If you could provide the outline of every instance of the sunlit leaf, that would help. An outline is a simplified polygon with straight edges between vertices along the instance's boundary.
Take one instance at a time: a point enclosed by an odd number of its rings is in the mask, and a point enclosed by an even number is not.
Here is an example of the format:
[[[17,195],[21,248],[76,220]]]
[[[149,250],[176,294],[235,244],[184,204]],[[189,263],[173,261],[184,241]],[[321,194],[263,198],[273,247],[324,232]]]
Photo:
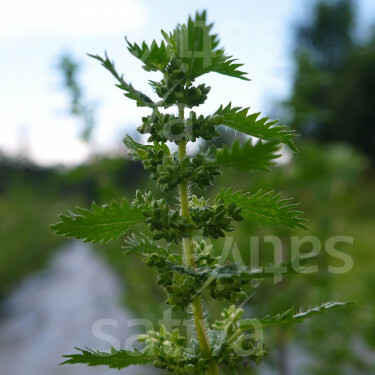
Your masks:
[[[243,171],[266,170],[274,164],[273,160],[281,156],[277,153],[280,147],[279,143],[275,141],[271,142],[262,142],[260,141],[253,145],[250,139],[242,147],[237,140],[233,144],[229,149],[226,145],[221,149],[217,150],[216,160],[211,162],[214,165],[224,167],[231,167]]]
[[[176,29],[169,34],[163,31],[162,34],[166,41],[173,50],[175,55],[183,65],[180,67],[187,73],[188,79],[192,81],[196,78],[206,73],[213,72],[246,80],[250,80],[244,76],[248,73],[238,70],[243,64],[238,63],[231,56],[225,55],[224,49],[219,47],[219,37],[211,32],[213,25],[207,23],[206,10],[201,13],[197,12],[194,19],[189,17],[187,24],[181,24],[177,25]]]
[[[141,223],[145,219],[140,208],[130,207],[125,198],[121,204],[113,200],[109,205],[99,206],[93,202],[91,210],[80,208],[76,209],[80,214],[70,213],[70,216],[64,215],[60,215],[61,221],[51,226],[56,235],[61,235],[65,237],[70,237],[78,239],[82,239],[86,242],[97,243],[106,243],[111,240],[115,240],[126,233],[128,229],[137,224]]]
[[[298,137],[294,130],[288,130],[285,125],[276,125],[279,121],[269,121],[269,117],[259,118],[260,113],[248,114],[249,108],[233,107],[230,102],[226,107],[222,106],[213,114],[223,116],[222,124],[230,127],[245,134],[262,139],[262,140],[271,141],[275,140],[285,144],[293,151],[297,152],[298,150],[293,142],[293,138]]]
[[[124,91],[125,91],[125,96],[136,101],[137,106],[142,107],[152,107],[151,108],[155,106],[155,104],[148,96],[137,90],[129,83],[124,80],[123,75],[120,75],[116,70],[113,62],[110,61],[106,53],[105,54],[105,58],[103,58],[98,55],[87,54],[91,57],[101,62],[102,66],[104,66],[115,78],[119,83],[115,85]]]
[[[156,359],[156,356],[151,355],[148,353],[143,353],[137,350],[131,351],[121,350],[117,351],[113,348],[111,348],[111,352],[103,352],[91,350],[89,349],[85,350],[77,348],[81,353],[77,354],[65,355],[62,357],[69,358],[61,364],[86,364],[89,366],[95,366],[104,365],[110,368],[122,369],[131,365],[142,365],[151,362]]]
[[[217,195],[216,200],[223,199],[226,204],[235,203],[237,207],[242,207],[241,214],[246,221],[254,222],[265,226],[268,225],[284,226],[292,228],[298,227],[306,229],[303,223],[307,220],[300,217],[303,212],[295,210],[297,204],[290,203],[291,199],[281,199],[281,193],[275,195],[273,191],[263,193],[261,189],[256,194],[244,193],[241,191],[232,192],[231,188],[226,191],[223,190]]]
[[[163,73],[171,58],[172,52],[168,45],[167,46],[163,40],[159,46],[154,39],[149,47],[145,41],[140,45],[136,44],[138,43],[131,44],[126,37],[126,41],[128,45],[128,49],[131,54],[142,61],[144,64],[143,68],[147,71],[162,71]]]
[[[252,329],[255,322],[260,322],[264,327],[271,326],[290,325],[300,323],[309,318],[315,315],[324,313],[329,310],[343,307],[354,302],[327,302],[327,303],[305,311],[296,312],[294,307],[292,307],[283,313],[282,314],[278,314],[272,317],[267,316],[263,318],[259,319],[243,319],[240,326],[242,331]]]

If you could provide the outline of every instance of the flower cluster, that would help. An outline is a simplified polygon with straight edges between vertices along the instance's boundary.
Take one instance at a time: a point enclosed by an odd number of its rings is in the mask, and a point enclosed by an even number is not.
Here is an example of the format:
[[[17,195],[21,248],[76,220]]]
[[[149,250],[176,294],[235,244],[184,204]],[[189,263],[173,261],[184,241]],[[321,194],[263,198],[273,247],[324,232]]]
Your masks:
[[[173,114],[168,113],[164,114],[155,109],[151,115],[142,117],[142,125],[137,128],[138,132],[141,134],[150,134],[147,140],[149,142],[166,142],[168,141],[178,143],[179,140],[183,139],[194,142],[199,138],[209,141],[220,136],[220,131],[216,128],[222,123],[223,116],[218,115],[202,116],[204,115],[197,116],[196,112],[191,111],[185,122],[181,119]]]
[[[226,236],[224,232],[234,231],[233,221],[242,221],[243,217],[240,215],[241,211],[241,207],[237,207],[235,203],[231,203],[226,207],[223,201],[219,200],[216,206],[207,205],[203,208],[192,208],[191,213],[192,219],[195,224],[197,229],[203,229],[203,236],[210,236],[215,239]]]
[[[188,107],[198,106],[206,101],[210,88],[204,84],[199,84],[197,87],[193,86],[186,73],[189,67],[179,59],[173,57],[169,63],[165,70],[163,79],[159,82],[152,81],[151,84],[154,90],[158,96],[164,99],[164,108],[177,104],[183,104]]]
[[[201,189],[204,189],[210,186],[215,182],[216,176],[221,175],[221,168],[211,163],[216,157],[216,149],[213,145],[205,151],[201,150],[192,160],[192,164],[194,167],[194,172],[191,176],[191,181],[195,184]]]
[[[182,217],[178,209],[172,209],[164,198],[157,200],[153,198],[151,193],[143,194],[137,190],[135,199],[132,204],[133,207],[138,207],[143,209],[143,213],[146,218],[144,222],[148,224],[149,231],[153,232],[153,239],[156,240],[164,239],[168,242],[175,242],[176,244],[184,237],[188,237],[192,230],[201,230],[204,236],[215,238],[224,237],[224,231],[234,231],[233,221],[239,222],[244,218],[240,215],[241,207],[237,207],[235,203],[231,203],[226,207],[223,201],[219,199],[215,206],[211,206],[206,203],[204,207],[191,207],[191,222]]]
[[[237,371],[242,370],[250,365],[250,360],[251,360],[258,364],[260,360],[265,354],[263,347],[263,343],[257,339],[256,335],[248,339],[241,328],[241,318],[244,310],[231,305],[229,308],[223,310],[221,314],[223,320],[219,320],[212,324],[210,333],[211,333],[213,344],[213,356],[219,363],[224,365],[231,371]]]
[[[221,169],[212,163],[216,154],[216,149],[212,147],[205,151],[201,150],[197,155],[192,158],[185,156],[181,158],[174,154],[167,153],[163,148],[152,147],[148,147],[144,149],[131,150],[130,152],[135,160],[141,160],[146,171],[150,172],[151,178],[157,182],[157,187],[163,191],[170,191],[176,188],[182,181],[190,181],[198,187],[204,189],[210,186],[214,183],[216,176],[221,175]]]
[[[153,233],[153,239],[156,240],[164,239],[168,242],[173,242],[178,243],[181,238],[189,235],[189,230],[192,230],[192,225],[188,223],[186,219],[182,218],[178,209],[171,209],[164,198],[157,200],[153,198],[151,192],[144,194],[137,190],[135,199],[132,204],[133,207],[138,207],[143,209],[143,213],[145,217],[145,221],[148,225],[149,230]]]
[[[186,338],[180,335],[178,329],[168,332],[165,327],[166,326],[161,325],[160,330],[156,331],[152,330],[143,335],[138,338],[138,341],[146,343],[145,352],[151,353],[157,357],[153,364],[156,368],[165,369],[170,373],[178,375],[187,374],[201,374],[208,368],[207,364],[208,360],[201,357],[196,341],[194,339],[190,344],[190,348],[186,348]]]
[[[185,311],[194,298],[199,295],[205,290],[209,290],[212,297],[216,299],[235,303],[246,298],[246,294],[242,288],[250,285],[249,280],[241,279],[240,274],[246,269],[235,263],[227,264],[223,266],[219,265],[219,258],[212,255],[213,250],[211,245],[207,245],[204,240],[199,243],[194,242],[193,246],[196,253],[196,270],[190,267],[186,269],[181,263],[181,257],[173,253],[165,255],[154,253],[143,255],[143,259],[146,264],[151,267],[155,267],[158,271],[157,285],[162,286],[167,295],[167,303],[172,306],[172,310],[180,310]]]

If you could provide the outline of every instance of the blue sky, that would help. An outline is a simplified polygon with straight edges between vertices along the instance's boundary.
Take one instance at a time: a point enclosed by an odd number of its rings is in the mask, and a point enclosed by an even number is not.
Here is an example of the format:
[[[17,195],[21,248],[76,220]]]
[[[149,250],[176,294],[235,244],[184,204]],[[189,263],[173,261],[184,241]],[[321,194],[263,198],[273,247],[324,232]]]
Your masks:
[[[122,136],[130,129],[135,129],[141,116],[148,111],[137,108],[133,102],[123,97],[120,90],[115,88],[113,79],[97,62],[86,57],[86,53],[102,53],[105,49],[115,61],[119,71],[138,88],[152,96],[147,80],[156,76],[145,72],[137,60],[126,51],[124,40],[126,34],[130,41],[161,39],[160,28],[169,31],[178,22],[185,22],[188,15],[199,9],[208,9],[208,20],[215,22],[215,29],[228,53],[233,55],[245,64],[244,69],[253,81],[249,82],[232,79],[215,74],[203,76],[202,80],[211,85],[212,89],[204,113],[211,113],[221,104],[226,104],[230,101],[239,106],[250,106],[252,111],[270,112],[273,103],[285,97],[289,91],[293,68],[291,59],[292,39],[292,26],[305,20],[309,16],[311,0],[190,1],[112,0],[100,1],[66,0],[62,1],[44,0],[14,0],[2,4],[0,12],[0,101],[1,125],[0,150],[13,155],[22,151],[38,163],[47,164],[63,163],[72,164],[83,161],[92,151],[100,152],[120,149]],[[82,82],[89,99],[98,103],[98,124],[92,146],[88,146],[78,138],[79,121],[67,115],[68,99],[61,87],[61,78],[55,67],[59,56],[67,51],[83,63]],[[357,0],[361,32],[366,31],[375,19],[375,2],[371,0]]]

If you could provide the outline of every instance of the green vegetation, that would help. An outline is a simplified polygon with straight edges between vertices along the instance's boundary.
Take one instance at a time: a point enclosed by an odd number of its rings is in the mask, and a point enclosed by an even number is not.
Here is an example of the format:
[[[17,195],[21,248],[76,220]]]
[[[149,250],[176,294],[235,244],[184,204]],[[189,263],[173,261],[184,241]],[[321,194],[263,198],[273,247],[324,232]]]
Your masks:
[[[126,175],[130,173],[134,176],[133,180],[135,184],[143,178],[142,170],[132,163],[126,160],[114,159],[100,159],[94,160],[89,164],[69,170],[39,167],[26,160],[13,160],[0,155],[0,173],[2,177],[0,184],[0,212],[3,219],[0,231],[0,300],[9,295],[22,279],[27,275],[44,267],[54,252],[63,241],[51,233],[49,224],[58,213],[67,209],[73,205],[84,205],[93,200],[101,201],[113,197],[127,196],[126,188],[132,188],[128,183],[125,187]]]
[[[293,141],[294,133],[266,118],[258,119],[259,114],[248,114],[248,108],[222,106],[211,116],[198,116],[193,110],[185,119],[185,110],[203,104],[210,90],[204,83],[194,87],[195,79],[210,72],[247,80],[238,63],[220,48],[218,37],[211,33],[212,26],[206,23],[206,12],[201,12],[170,33],[161,32],[165,40],[159,45],[154,41],[149,48],[145,42],[140,46],[128,42],[128,50],[143,62],[145,71],[161,71],[163,77],[160,82],[149,82],[160,100],[154,101],[125,81],[108,57],[93,56],[114,76],[126,97],[136,101],[138,106],[150,108],[152,114],[142,119],[143,123],[138,129],[141,134],[148,133],[154,144],[145,146],[136,142],[128,136],[124,141],[134,159],[141,162],[162,193],[179,191],[177,202],[168,194],[159,199],[154,197],[154,193],[137,191],[134,199],[130,204],[126,199],[103,206],[93,204],[91,210],[80,209],[68,216],[61,215],[62,221],[52,226],[57,234],[94,243],[104,243],[118,238],[135,225],[146,224],[142,229],[150,233],[129,236],[126,241],[126,252],[136,254],[146,265],[157,270],[157,282],[167,295],[167,302],[174,311],[181,311],[193,316],[195,335],[189,340],[177,329],[170,332],[163,326],[140,336],[139,341],[145,343],[142,351],[113,351],[109,354],[82,349],[80,354],[68,355],[66,363],[81,363],[119,368],[152,362],[154,366],[175,374],[218,374],[220,369],[231,374],[260,363],[266,353],[263,346],[263,328],[267,326],[282,326],[298,323],[308,317],[346,304],[335,302],[328,303],[299,314],[292,308],[283,313],[258,319],[242,319],[243,309],[232,305],[224,309],[216,321],[204,316],[202,298],[231,303],[246,302],[249,289],[257,287],[249,281],[273,277],[277,272],[298,273],[294,262],[302,263],[302,259],[293,258],[290,263],[275,262],[269,269],[246,266],[238,262],[226,262],[221,255],[215,256],[216,239],[228,238],[228,232],[234,231],[237,222],[273,225],[303,229],[305,221],[289,199],[281,199],[281,194],[256,192],[252,194],[240,191],[222,190],[213,198],[198,196],[192,192],[206,189],[214,184],[223,167],[232,167],[244,171],[268,169],[282,144],[297,152]],[[230,148],[217,149],[215,145],[194,155],[187,154],[187,144],[201,138],[208,142],[217,137],[218,126],[222,124],[261,139],[255,146],[248,142],[243,146],[236,143]],[[179,116],[160,112],[173,106],[177,108]],[[179,146],[176,153],[166,145],[167,140]],[[250,162],[246,151],[254,155]]]
[[[79,136],[85,141],[89,142],[96,124],[95,113],[95,106],[85,98],[81,85],[79,84],[78,75],[80,68],[80,64],[73,59],[70,55],[62,55],[58,65],[59,70],[62,71],[64,88],[65,88],[71,98],[69,111],[71,115],[78,117],[82,120],[82,129]]]
[[[375,226],[375,182],[372,164],[346,144],[351,144],[371,156],[372,120],[374,49],[371,35],[366,39],[353,38],[355,31],[355,7],[346,1],[318,3],[308,23],[297,29],[296,75],[287,114],[282,118],[303,134],[302,139],[291,138],[303,152],[293,155],[286,163],[278,164],[277,154],[286,153],[275,140],[253,144],[241,133],[227,130],[220,135],[222,120],[217,113],[210,116],[186,115],[185,124],[200,141],[205,153],[198,153],[194,166],[205,164],[216,181],[204,198],[212,203],[221,191],[266,192],[275,188],[294,196],[306,213],[308,233],[300,228],[265,227],[246,221],[238,222],[232,244],[229,236],[212,241],[212,257],[223,256],[222,251],[230,243],[226,260],[232,263],[238,261],[252,265],[253,245],[249,243],[249,236],[260,236],[259,266],[266,266],[275,261],[272,246],[265,241],[266,236],[276,235],[282,240],[283,260],[291,260],[290,247],[291,236],[315,235],[324,244],[330,236],[345,234],[354,238],[354,246],[340,246],[341,251],[351,256],[354,263],[351,271],[340,275],[328,272],[328,266],[342,267],[345,262],[323,251],[308,264],[319,266],[319,272],[298,277],[286,277],[275,286],[269,280],[257,286],[256,279],[250,279],[238,286],[248,293],[248,283],[252,281],[248,303],[242,305],[245,317],[277,316],[286,310],[285,318],[295,315],[288,307],[315,306],[330,299],[359,301],[349,308],[322,315],[293,326],[279,325],[265,331],[264,342],[268,353],[259,369],[253,367],[251,372],[263,374],[264,365],[273,367],[275,372],[283,375],[296,373],[325,375],[372,374],[375,370],[372,354],[375,347],[375,315],[373,230]],[[123,197],[132,199],[134,190],[139,186],[152,191],[154,197],[162,197],[148,174],[158,176],[152,164],[139,152],[137,163],[121,158],[95,157],[81,166],[69,169],[40,167],[23,160],[0,157],[0,211],[2,219],[0,233],[0,302],[11,293],[26,276],[47,266],[50,258],[65,240],[52,234],[48,226],[57,214],[76,206],[87,207],[94,201],[101,207],[102,202],[121,201]],[[124,303],[137,317],[148,318],[155,324],[170,306],[165,301],[164,286],[152,282],[158,275],[158,271],[144,263],[134,252],[124,257],[121,247],[125,244],[121,238],[104,246],[93,245],[93,251],[98,252],[112,267],[124,285]],[[79,86],[77,62],[68,57],[63,67],[65,85],[72,97],[70,112],[85,119],[77,104],[88,105],[84,91]],[[223,277],[214,288],[209,287],[202,293],[212,330],[221,317],[222,305],[230,308],[231,302],[219,301],[227,289],[233,291],[234,284],[229,284],[230,288],[217,288],[224,282]],[[150,142],[164,142],[169,137],[159,133],[165,122],[179,117],[155,117],[152,129],[145,118],[138,129],[141,134],[148,134]],[[243,132],[254,127],[262,116],[244,113],[240,125]],[[157,50],[154,45],[134,45],[131,52],[146,57]],[[72,355],[71,361],[94,361],[90,351]],[[126,356],[121,351],[108,357],[109,364],[124,363]],[[146,230],[140,225],[131,229],[140,245],[146,240],[140,232]],[[305,362],[295,369],[296,348],[307,355]],[[175,190],[162,192],[166,201],[175,203]],[[191,185],[190,194],[199,196],[202,190]],[[187,314],[175,310],[173,317],[185,319]],[[220,166],[227,167],[223,175],[213,174]],[[307,243],[301,250],[309,254],[311,249]],[[219,111],[229,111],[225,102]],[[169,184],[156,180],[163,189]],[[177,247],[172,243],[169,248],[177,253]],[[197,183],[206,184],[205,179],[196,179]],[[129,137],[127,147],[131,150],[132,141]],[[201,93],[207,92],[207,87],[200,87]],[[212,290],[216,298],[207,298]],[[154,332],[154,338],[160,337],[161,332]],[[212,135],[219,138],[208,141]],[[128,237],[131,246],[133,234]],[[256,175],[246,173],[257,170]],[[134,142],[135,151],[140,145]],[[155,90],[163,90],[155,84]],[[270,167],[273,173],[265,173]],[[142,162],[148,171],[144,172]]]
[[[349,0],[339,1],[319,1],[313,9],[311,20],[296,30],[296,45],[294,56],[296,67],[292,95],[286,103],[292,114],[291,122],[292,126],[304,135],[318,140],[325,143],[340,142],[348,143],[374,160],[375,156],[375,137],[373,107],[375,100],[375,31],[359,39],[356,33],[356,2]]]

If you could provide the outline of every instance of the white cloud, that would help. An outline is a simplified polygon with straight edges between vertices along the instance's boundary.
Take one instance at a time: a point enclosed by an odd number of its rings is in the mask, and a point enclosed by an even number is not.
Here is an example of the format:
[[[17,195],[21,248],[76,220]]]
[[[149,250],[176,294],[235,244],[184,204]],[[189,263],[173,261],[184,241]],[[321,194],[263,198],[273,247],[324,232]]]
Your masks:
[[[134,0],[57,0],[14,0],[3,2],[0,11],[0,37],[23,35],[27,35],[40,32],[57,32],[66,34],[83,35],[93,35],[107,33],[122,33],[131,30],[137,29],[143,24],[145,15],[142,5]]]

